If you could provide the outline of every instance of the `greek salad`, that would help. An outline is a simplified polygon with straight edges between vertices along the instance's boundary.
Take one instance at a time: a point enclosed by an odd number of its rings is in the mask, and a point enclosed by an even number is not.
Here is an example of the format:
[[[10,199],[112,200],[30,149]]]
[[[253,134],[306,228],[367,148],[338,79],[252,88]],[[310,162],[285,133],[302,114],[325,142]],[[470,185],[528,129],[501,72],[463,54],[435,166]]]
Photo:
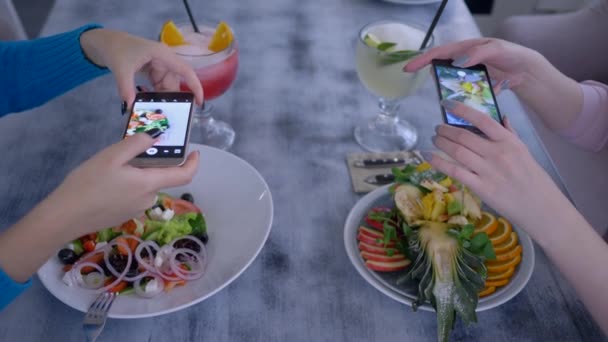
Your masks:
[[[138,218],[134,218],[117,226],[104,229],[98,232],[85,235],[71,242],[57,253],[59,261],[65,265],[63,279],[64,283],[69,286],[77,286],[99,292],[135,293],[140,296],[150,298],[204,276],[207,264],[206,245],[209,239],[205,219],[200,209],[195,205],[192,195],[185,193],[179,199],[163,193],[159,193],[155,205]]]

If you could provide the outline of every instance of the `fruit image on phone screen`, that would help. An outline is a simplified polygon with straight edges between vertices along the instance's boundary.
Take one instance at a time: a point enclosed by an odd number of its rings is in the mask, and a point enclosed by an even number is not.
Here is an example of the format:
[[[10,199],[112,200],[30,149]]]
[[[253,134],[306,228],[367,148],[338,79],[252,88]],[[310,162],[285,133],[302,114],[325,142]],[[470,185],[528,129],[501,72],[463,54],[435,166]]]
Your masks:
[[[484,65],[478,65],[467,68],[459,68],[451,65],[451,61],[435,60],[433,63],[433,68],[440,98],[442,100],[446,99],[460,102],[470,107],[488,115],[498,122],[502,124],[502,119],[489,79],[489,75]],[[470,123],[454,115],[442,108],[445,122],[450,125],[476,130]]]

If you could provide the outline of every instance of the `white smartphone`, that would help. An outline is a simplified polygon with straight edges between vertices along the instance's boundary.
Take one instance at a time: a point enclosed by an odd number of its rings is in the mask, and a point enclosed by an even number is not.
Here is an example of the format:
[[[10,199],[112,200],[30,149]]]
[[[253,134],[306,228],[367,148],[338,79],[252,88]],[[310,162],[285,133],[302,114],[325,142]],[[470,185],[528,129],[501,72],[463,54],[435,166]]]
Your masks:
[[[131,164],[138,167],[163,167],[178,166],[184,163],[188,146],[194,102],[194,94],[186,92],[140,92],[136,96],[124,134],[125,139],[137,133],[147,133],[159,139],[152,147],[132,160]]]

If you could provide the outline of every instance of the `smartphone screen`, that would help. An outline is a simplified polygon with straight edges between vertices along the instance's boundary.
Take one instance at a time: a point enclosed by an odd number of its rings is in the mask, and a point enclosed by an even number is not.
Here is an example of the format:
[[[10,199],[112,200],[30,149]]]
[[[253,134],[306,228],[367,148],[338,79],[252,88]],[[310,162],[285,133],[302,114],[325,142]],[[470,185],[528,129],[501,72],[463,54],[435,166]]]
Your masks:
[[[135,134],[149,131],[155,128],[160,129],[163,133],[158,137],[158,141],[150,148],[145,152],[139,155],[138,158],[146,158],[150,159],[154,158],[181,159],[185,156],[192,109],[194,97],[191,93],[168,93],[138,93],[136,97],[124,136],[126,138]]]
[[[461,102],[471,107],[488,115],[498,122],[502,124],[502,120],[489,79],[490,78],[484,65],[479,65],[468,68],[460,68],[452,66],[450,61],[434,61],[433,65],[436,76],[440,98],[453,100]],[[454,115],[442,108],[444,114],[444,118],[447,124],[456,126],[473,127],[470,123]]]

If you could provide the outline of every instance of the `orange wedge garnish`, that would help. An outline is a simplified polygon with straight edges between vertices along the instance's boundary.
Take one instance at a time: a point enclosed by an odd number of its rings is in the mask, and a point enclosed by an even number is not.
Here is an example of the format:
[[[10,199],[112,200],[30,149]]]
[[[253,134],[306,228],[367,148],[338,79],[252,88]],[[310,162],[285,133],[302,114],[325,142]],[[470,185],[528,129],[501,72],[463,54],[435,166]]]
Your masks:
[[[496,260],[499,261],[504,261],[511,260],[518,256],[522,253],[522,249],[521,245],[517,245],[514,249],[505,253],[501,254],[496,254]]]
[[[485,287],[483,290],[478,293],[479,297],[482,297],[487,296],[495,292],[496,288],[494,287]]]
[[[494,246],[493,245],[495,254],[502,254],[513,249],[518,243],[518,239],[517,234],[516,232],[511,232],[509,239],[508,239],[504,242]]]
[[[186,44],[186,42],[182,34],[173,21],[169,20],[163,26],[161,30],[160,37],[160,41],[165,44],[169,46],[176,46]]]
[[[513,274],[515,270],[515,267],[511,267],[506,270],[502,272],[498,273],[488,273],[488,275],[486,281],[495,281],[503,279],[509,279]]]
[[[505,261],[487,261],[486,264],[487,269],[488,273],[500,273],[505,271],[512,267],[514,268],[516,266],[521,262],[521,255],[517,255],[515,258]]]
[[[509,281],[511,279],[500,279],[502,280],[490,281],[486,281],[485,286],[488,287],[500,287],[506,285]]]
[[[216,52],[222,51],[229,47],[233,40],[233,34],[230,28],[226,23],[222,21],[218,25],[214,34],[208,46],[209,50]]]
[[[496,230],[493,234],[488,234],[491,242],[493,246],[500,244],[509,239],[512,229],[511,224],[502,217],[498,219],[498,226]]]
[[[474,233],[479,233],[484,232],[489,236],[494,233],[498,226],[498,223],[496,217],[488,212],[483,211],[481,219],[476,223]]]

